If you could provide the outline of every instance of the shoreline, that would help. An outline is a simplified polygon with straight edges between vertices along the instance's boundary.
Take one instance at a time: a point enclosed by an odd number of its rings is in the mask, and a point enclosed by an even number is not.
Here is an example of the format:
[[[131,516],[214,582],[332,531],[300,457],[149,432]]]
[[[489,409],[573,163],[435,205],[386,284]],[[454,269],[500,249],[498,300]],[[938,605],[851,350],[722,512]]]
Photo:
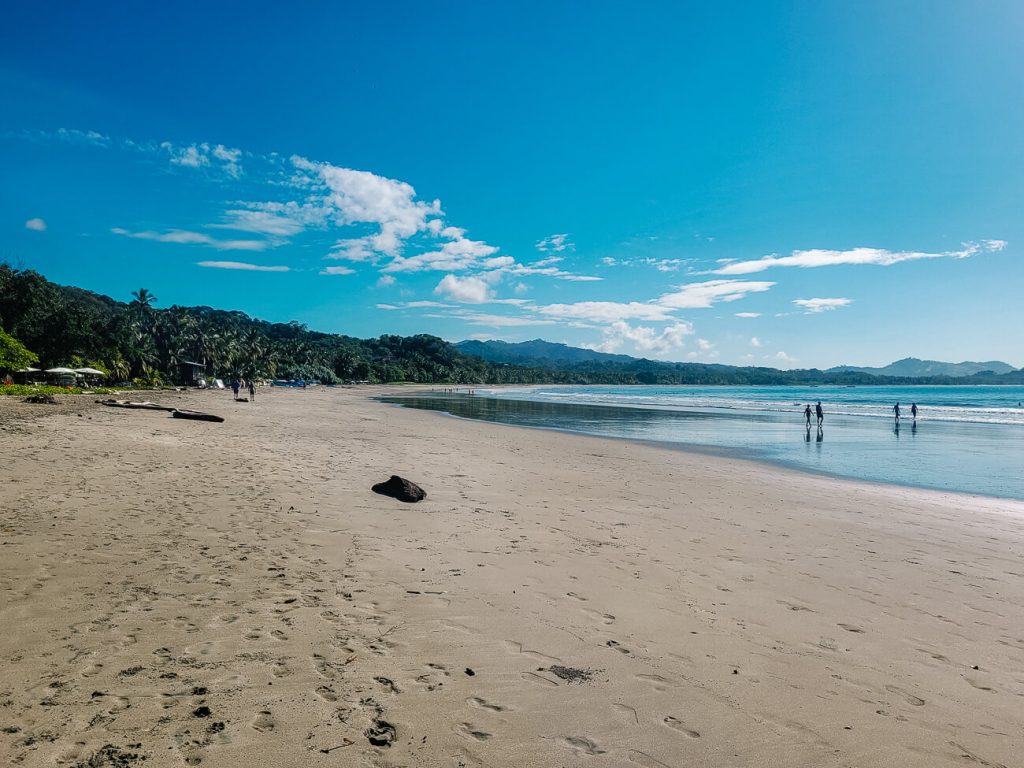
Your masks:
[[[874,487],[916,490],[928,494],[961,496],[967,499],[1015,502],[1024,504],[1024,498],[994,493],[977,493],[963,490],[945,489],[903,481],[882,480],[839,473],[803,465],[784,459],[776,459],[757,455],[756,449],[681,441],[673,441],[614,435],[604,435],[551,425],[519,424],[456,414],[442,408],[418,408],[401,403],[387,402],[386,397],[401,397],[402,394],[367,395],[367,399],[407,410],[420,410],[435,413],[458,420],[491,424],[501,427],[547,431],[576,436],[629,442],[667,450],[717,457],[722,459],[749,462],[805,476],[812,476]],[[677,411],[664,407],[618,404],[594,404],[586,407],[634,410],[655,410],[673,413]],[[503,402],[541,402],[545,405],[559,405],[554,403],[506,398],[490,398]],[[474,397],[489,398],[486,393]],[[434,390],[424,390],[424,394],[430,394]],[[953,422],[934,422],[943,425]],[[861,418],[855,415],[848,418]]]
[[[0,619],[10,630],[0,636],[0,757],[19,765],[84,765],[109,744],[124,765],[379,766],[682,766],[959,766],[966,758],[1010,766],[1024,745],[1019,735],[1020,665],[1024,650],[1021,503],[837,480],[751,462],[592,436],[536,430],[395,409],[370,398],[399,388],[259,392],[253,404],[234,404],[224,393],[187,393],[166,399],[226,416],[224,424],[184,422],[148,412],[82,406],[28,423],[11,423],[9,404],[0,403],[0,418],[12,456],[0,497]],[[370,492],[369,486],[394,472],[424,485],[428,499],[409,506]]]

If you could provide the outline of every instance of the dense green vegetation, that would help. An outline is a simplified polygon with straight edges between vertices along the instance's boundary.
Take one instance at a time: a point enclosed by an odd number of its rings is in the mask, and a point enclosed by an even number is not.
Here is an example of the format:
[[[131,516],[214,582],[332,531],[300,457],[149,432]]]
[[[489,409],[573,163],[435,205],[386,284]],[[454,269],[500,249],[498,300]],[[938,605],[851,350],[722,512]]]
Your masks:
[[[407,382],[450,384],[732,384],[1023,383],[1023,372],[961,379],[901,379],[854,372],[793,371],[643,360],[582,359],[552,367],[526,363],[489,362],[463,352],[440,338],[423,334],[410,337],[387,335],[369,340],[312,331],[298,323],[268,323],[240,312],[201,307],[157,307],[157,298],[144,288],[136,291],[128,304],[78,288],[56,285],[34,271],[0,265],[0,353],[0,372],[20,369],[38,357],[41,367],[91,367],[106,371],[114,381],[134,380],[139,384],[179,381],[183,361],[205,363],[207,377],[314,379],[329,383],[340,381]]]

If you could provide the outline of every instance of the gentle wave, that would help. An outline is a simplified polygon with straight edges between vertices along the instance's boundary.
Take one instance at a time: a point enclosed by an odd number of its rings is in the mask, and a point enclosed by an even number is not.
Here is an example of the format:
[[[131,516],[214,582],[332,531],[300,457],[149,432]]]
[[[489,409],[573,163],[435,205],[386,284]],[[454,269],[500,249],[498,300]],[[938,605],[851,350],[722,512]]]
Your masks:
[[[880,419],[893,419],[892,405],[901,396],[902,417],[910,419],[910,402],[921,401],[919,419],[943,422],[1018,425],[1024,426],[1024,408],[993,404],[989,405],[964,403],[963,392],[930,388],[924,391],[919,388],[885,388],[885,392],[872,392],[858,387],[855,395],[845,388],[835,391],[813,388],[776,388],[770,391],[759,390],[759,395],[775,395],[774,399],[734,396],[746,388],[722,387],[711,393],[705,388],[698,390],[667,391],[663,388],[639,388],[625,387],[596,391],[590,388],[521,387],[476,390],[481,395],[503,398],[588,405],[666,409],[680,411],[699,409],[704,410],[774,413],[792,413],[801,419],[805,404],[825,400],[826,417],[832,415]],[[1022,387],[1001,388],[994,394],[991,387],[979,388],[971,392],[980,400],[996,398],[1004,401],[1022,397]],[[948,404],[929,403],[943,398],[953,401]],[[865,395],[875,395],[870,403]]]

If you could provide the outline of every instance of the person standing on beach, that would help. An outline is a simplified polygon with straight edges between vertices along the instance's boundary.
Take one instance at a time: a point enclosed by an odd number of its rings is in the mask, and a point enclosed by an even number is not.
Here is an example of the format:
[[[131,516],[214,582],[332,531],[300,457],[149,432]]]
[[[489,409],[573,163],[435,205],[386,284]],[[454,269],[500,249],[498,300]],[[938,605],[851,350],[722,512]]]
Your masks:
[[[250,401],[253,402],[255,401],[255,386],[254,382],[251,378],[248,383],[248,389]]]
[[[896,424],[898,424],[900,420],[900,406],[898,401],[894,406],[893,409]]]
[[[809,430],[811,425],[811,408],[810,404],[807,404],[804,411],[807,429]]]
[[[233,379],[231,383],[231,387],[233,392],[233,399],[237,401],[239,395],[240,387],[240,383],[238,379]]]
[[[815,409],[817,420],[817,424],[820,429],[823,425],[824,414],[822,406],[821,401],[818,401]]]
[[[918,408],[916,404],[916,402],[913,402],[911,408],[911,412],[913,420],[916,422],[918,412]]]

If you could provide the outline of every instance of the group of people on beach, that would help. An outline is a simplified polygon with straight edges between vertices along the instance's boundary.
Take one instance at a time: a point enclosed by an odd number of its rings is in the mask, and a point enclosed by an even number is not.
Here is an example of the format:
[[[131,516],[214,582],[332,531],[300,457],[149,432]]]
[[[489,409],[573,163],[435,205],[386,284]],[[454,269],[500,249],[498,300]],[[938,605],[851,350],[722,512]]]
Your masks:
[[[252,379],[247,382],[243,377],[238,379],[233,379],[231,383],[231,387],[233,394],[234,400],[238,401],[240,391],[248,390],[248,398],[250,402],[254,402],[255,398],[255,383]]]
[[[824,411],[821,401],[818,401],[814,409],[817,421],[817,426],[820,432],[823,426],[824,416]],[[807,404],[804,410],[807,430],[811,429],[812,408],[810,404]],[[901,418],[901,410],[900,403],[896,402],[892,409],[897,427],[897,429]],[[915,401],[910,408],[913,421],[916,423],[918,412],[918,407]]]

